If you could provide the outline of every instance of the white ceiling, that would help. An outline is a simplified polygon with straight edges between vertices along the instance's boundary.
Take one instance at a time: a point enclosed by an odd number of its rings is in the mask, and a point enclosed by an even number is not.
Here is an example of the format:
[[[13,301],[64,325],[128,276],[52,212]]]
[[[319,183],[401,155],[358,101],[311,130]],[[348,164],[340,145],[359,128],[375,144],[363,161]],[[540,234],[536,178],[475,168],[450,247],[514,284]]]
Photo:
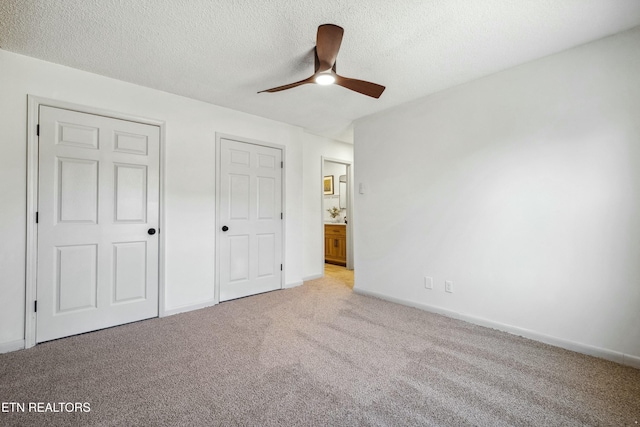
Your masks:
[[[0,5],[0,48],[30,56],[303,127],[310,132],[347,141],[352,140],[351,124],[353,120],[513,66],[640,25],[640,0],[293,0],[1,0]],[[378,101],[337,86],[325,87],[307,85],[283,92],[256,94],[260,90],[300,80],[313,73],[313,50],[318,25],[325,23],[339,24],[346,31],[336,65],[339,74],[385,85],[387,89]]]

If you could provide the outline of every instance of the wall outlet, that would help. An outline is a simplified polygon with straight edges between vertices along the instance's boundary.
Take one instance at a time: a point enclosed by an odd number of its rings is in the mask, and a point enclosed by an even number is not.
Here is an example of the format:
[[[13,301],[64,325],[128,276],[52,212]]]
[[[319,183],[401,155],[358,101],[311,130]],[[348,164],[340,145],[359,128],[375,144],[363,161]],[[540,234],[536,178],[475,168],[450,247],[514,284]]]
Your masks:
[[[449,293],[453,293],[453,282],[451,281],[445,281],[445,291]]]
[[[424,279],[424,285],[425,289],[433,289],[433,278],[431,277],[425,276]]]

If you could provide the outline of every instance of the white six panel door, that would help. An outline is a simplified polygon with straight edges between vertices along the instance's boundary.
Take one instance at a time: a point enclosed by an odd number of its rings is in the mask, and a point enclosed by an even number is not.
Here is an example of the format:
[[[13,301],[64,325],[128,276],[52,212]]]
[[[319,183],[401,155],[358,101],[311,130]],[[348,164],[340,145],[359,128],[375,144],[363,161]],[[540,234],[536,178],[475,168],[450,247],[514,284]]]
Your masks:
[[[220,274],[220,301],[228,300],[278,289],[282,287],[282,175],[282,151],[279,149],[225,139],[221,139],[220,150],[220,206],[219,210]],[[228,231],[223,231],[222,226],[228,227]]]
[[[36,341],[40,342],[158,316],[158,234],[149,234],[149,228],[157,230],[159,217],[159,127],[50,107],[41,106],[39,113],[40,133],[39,146],[37,318]]]

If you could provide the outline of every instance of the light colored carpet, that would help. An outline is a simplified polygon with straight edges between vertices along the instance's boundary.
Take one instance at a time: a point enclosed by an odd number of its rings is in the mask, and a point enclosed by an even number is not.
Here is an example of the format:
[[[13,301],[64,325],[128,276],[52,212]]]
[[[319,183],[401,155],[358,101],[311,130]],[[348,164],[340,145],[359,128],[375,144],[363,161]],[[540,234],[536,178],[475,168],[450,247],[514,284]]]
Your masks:
[[[300,287],[227,302],[214,307],[161,319],[154,319],[38,345],[32,349],[0,355],[0,400],[4,402],[90,402],[90,413],[0,413],[0,425],[163,426],[237,425],[248,426],[402,426],[407,425],[476,426],[634,426],[640,419],[640,370],[545,345],[537,342],[357,294],[333,278],[323,278]]]

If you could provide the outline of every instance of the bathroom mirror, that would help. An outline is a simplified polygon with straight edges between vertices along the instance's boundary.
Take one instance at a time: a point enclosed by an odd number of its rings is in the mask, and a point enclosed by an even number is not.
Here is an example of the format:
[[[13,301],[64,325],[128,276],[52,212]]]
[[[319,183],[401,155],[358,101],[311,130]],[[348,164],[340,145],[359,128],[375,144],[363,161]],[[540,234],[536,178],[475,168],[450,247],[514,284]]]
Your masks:
[[[339,176],[339,206],[342,210],[347,208],[347,179],[346,175],[343,175]]]

